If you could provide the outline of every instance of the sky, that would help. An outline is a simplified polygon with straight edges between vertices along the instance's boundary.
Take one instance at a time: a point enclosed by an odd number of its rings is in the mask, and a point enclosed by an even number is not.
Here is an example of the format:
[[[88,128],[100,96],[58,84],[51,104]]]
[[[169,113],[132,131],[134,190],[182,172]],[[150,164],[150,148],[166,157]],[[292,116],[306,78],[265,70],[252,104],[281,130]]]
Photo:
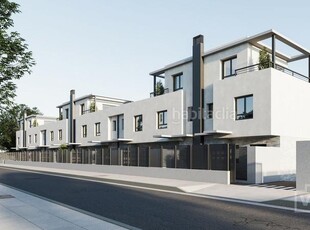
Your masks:
[[[297,0],[293,1],[283,0],[262,0],[258,1],[240,0],[190,0],[158,0],[154,1],[128,0],[15,0],[20,6],[21,13],[14,16],[14,30],[18,31],[28,44],[36,63],[30,74],[17,81],[16,102],[26,104],[32,107],[37,107],[45,116],[57,116],[58,112],[56,107],[69,99],[69,93],[71,89],[75,89],[77,97],[89,94],[93,94],[132,100],[141,100],[149,97],[152,90],[153,81],[149,73],[166,65],[190,56],[192,51],[192,38],[200,33],[205,36],[205,51],[244,37],[253,35],[273,28],[306,48],[310,50],[310,39],[309,20],[310,0]],[[297,66],[303,74],[308,71],[306,64],[303,68]]]

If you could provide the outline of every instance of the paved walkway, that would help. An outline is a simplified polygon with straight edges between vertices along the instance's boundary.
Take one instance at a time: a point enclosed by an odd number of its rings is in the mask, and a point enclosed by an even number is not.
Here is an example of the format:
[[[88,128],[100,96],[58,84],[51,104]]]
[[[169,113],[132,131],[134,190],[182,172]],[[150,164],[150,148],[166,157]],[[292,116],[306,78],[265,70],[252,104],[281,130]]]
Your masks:
[[[28,230],[39,229],[56,230],[60,230],[67,229],[65,230],[105,229],[117,230],[118,229],[126,229],[118,225],[107,222],[68,208],[27,194],[0,184],[0,229],[7,230],[13,230],[17,229]]]
[[[178,192],[184,192],[188,194],[198,195],[239,201],[260,203],[261,204],[269,204],[294,208],[294,201],[303,202],[306,210],[310,210],[310,193],[301,192],[297,191],[293,188],[286,188],[285,186],[267,185],[229,185],[210,183],[196,182],[180,180],[167,179],[125,175],[93,172],[87,171],[82,171],[54,168],[50,168],[34,166],[12,165],[6,164],[1,166],[10,167],[17,169],[33,170],[48,173],[56,173],[67,174],[67,176],[78,176],[87,179],[99,179],[105,183],[122,183],[133,186],[139,186],[144,187],[148,184],[148,188],[168,190]]]

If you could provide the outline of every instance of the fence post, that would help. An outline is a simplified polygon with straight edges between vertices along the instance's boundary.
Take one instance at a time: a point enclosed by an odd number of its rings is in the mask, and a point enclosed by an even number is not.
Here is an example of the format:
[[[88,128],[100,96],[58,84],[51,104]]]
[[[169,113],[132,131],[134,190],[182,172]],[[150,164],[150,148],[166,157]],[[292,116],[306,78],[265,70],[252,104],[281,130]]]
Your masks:
[[[151,163],[151,148],[152,147],[148,146],[148,167],[150,167]]]
[[[189,149],[190,157],[189,162],[190,166],[189,164],[191,170],[193,167],[193,150],[192,145],[189,145]]]
[[[160,165],[161,163],[160,167],[163,168],[163,147],[161,144],[160,149],[160,163],[161,161]]]
[[[212,170],[211,167],[212,169],[211,161],[211,157],[210,146],[208,143],[207,148],[208,151],[207,152],[208,156],[207,154],[208,164],[208,170]]]
[[[139,168],[140,154],[140,150],[138,145],[137,147],[137,165]]]
[[[177,168],[177,145],[174,145],[174,164],[175,162],[174,168]]]

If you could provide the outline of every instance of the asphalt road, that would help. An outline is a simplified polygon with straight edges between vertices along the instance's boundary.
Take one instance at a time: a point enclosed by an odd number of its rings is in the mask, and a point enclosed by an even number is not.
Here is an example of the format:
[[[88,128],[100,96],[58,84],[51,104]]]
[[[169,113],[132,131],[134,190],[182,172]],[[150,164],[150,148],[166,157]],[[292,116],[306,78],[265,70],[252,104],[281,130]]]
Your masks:
[[[203,198],[193,197],[167,193],[133,188],[129,188],[101,183],[85,181],[76,179],[65,178],[28,172],[14,171],[0,167],[0,183],[6,184],[71,206],[105,217],[133,226],[144,229],[235,229],[287,229],[301,230],[310,229],[310,214],[296,213],[289,211],[246,205]]]

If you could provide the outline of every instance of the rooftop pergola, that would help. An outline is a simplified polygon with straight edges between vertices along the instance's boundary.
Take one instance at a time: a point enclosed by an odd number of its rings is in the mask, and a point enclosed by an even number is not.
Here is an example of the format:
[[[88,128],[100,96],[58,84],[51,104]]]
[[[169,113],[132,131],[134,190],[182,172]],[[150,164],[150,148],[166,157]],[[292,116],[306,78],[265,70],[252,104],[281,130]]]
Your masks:
[[[232,42],[222,46],[208,51],[203,54],[203,58],[204,57],[238,46],[245,43],[248,43],[260,49],[266,49],[271,55],[272,67],[275,67],[276,63],[276,57],[280,58],[288,63],[304,59],[308,59],[308,71],[307,78],[310,83],[310,51],[295,42],[294,42],[283,35],[272,29],[261,33]],[[154,77],[154,93],[155,91],[156,78],[163,78],[162,74],[164,74],[166,70],[179,66],[192,62],[192,56],[187,58],[179,61],[168,65],[163,68],[157,70],[150,73],[150,75]],[[279,41],[291,48],[300,53],[300,54],[293,56],[288,55],[280,52],[276,49],[277,45],[277,41]],[[261,42],[267,39],[271,39],[271,48]]]

